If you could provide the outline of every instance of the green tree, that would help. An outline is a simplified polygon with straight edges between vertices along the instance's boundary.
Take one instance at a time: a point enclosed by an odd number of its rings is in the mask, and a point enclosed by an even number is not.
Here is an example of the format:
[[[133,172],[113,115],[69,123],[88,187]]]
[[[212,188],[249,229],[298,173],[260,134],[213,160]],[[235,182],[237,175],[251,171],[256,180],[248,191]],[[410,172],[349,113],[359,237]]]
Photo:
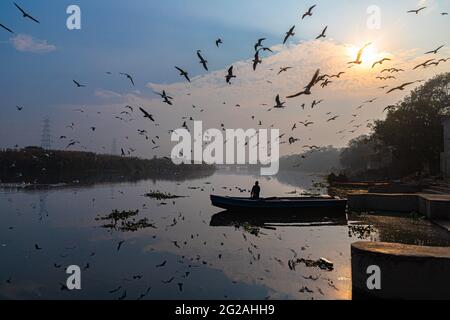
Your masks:
[[[443,149],[443,136],[442,121],[443,117],[450,114],[450,73],[445,73],[437,76],[414,90],[393,108],[388,113],[386,120],[375,121],[372,138],[379,143],[380,150],[389,150],[393,153],[392,168],[400,175],[426,171],[433,174],[439,172],[440,154]]]

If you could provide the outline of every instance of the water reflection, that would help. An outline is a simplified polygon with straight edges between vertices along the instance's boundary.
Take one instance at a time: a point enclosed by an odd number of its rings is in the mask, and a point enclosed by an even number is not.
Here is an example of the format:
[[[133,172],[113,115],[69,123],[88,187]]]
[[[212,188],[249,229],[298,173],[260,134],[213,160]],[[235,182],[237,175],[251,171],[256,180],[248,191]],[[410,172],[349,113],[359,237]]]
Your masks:
[[[252,213],[248,214],[225,211],[219,213],[212,216],[210,226],[224,226],[222,227],[231,226],[238,226],[247,224],[255,226],[268,228],[271,227],[303,227],[326,226],[343,226],[347,225],[347,218],[345,213],[335,213],[328,217],[325,212],[321,214],[317,209],[315,212],[311,212],[309,216],[304,213],[297,214],[287,213],[272,214],[260,213]]]
[[[290,183],[284,183],[275,178],[265,179],[251,175],[218,173],[213,176],[185,181],[145,181],[39,191],[0,190],[0,298],[9,299],[31,298],[36,299],[257,299],[351,299],[350,266],[350,244],[359,237],[381,239],[395,235],[395,240],[401,240],[402,234],[388,228],[388,222],[352,217],[348,223],[345,217],[307,218],[298,215],[280,216],[252,216],[224,213],[210,205],[210,193],[243,197],[256,179],[261,182],[263,196],[283,196],[294,191],[300,193],[316,188],[320,178],[300,175]],[[432,226],[410,229],[407,238],[426,239],[428,243],[450,243],[448,236],[437,232]],[[82,270],[82,290],[69,292],[61,289],[66,279],[65,268],[73,264],[79,265]],[[159,200],[144,196],[154,190],[186,198]],[[324,270],[312,263],[323,257],[333,263],[333,270]],[[356,221],[363,221],[357,225],[370,226],[369,232],[365,229],[349,228]],[[421,237],[422,230],[434,235]],[[298,262],[292,270],[292,261]]]

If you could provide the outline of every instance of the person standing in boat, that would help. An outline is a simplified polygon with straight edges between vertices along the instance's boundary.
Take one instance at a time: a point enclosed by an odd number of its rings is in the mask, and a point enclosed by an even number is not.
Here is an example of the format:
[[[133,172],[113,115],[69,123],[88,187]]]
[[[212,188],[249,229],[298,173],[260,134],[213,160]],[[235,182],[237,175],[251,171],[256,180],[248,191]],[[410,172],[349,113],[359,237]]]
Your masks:
[[[254,186],[253,187],[251,191],[251,199],[259,199],[260,195],[260,193],[261,187],[260,189],[259,183],[260,182],[256,181]]]

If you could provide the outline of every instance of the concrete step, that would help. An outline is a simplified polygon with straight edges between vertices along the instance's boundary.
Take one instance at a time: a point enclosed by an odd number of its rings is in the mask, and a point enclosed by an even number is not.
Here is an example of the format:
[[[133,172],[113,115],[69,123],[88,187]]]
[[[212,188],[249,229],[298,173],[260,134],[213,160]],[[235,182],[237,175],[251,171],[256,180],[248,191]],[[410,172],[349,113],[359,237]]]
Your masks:
[[[442,194],[442,193],[433,189],[424,189],[423,188],[422,193],[431,194]]]
[[[430,186],[434,186],[441,187],[450,188],[450,183],[444,183],[440,182],[442,183],[431,183],[427,184]]]
[[[428,186],[427,190],[433,190],[438,193],[445,194],[450,194],[450,188],[437,186]]]

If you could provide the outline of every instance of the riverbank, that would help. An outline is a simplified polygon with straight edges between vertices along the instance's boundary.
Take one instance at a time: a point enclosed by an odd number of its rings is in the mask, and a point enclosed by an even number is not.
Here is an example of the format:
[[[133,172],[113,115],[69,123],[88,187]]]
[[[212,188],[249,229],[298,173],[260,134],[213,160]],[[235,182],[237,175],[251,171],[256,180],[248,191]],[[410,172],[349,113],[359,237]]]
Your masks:
[[[87,152],[51,150],[46,150],[39,148],[24,148],[26,149],[0,151],[0,184],[19,185],[48,185],[71,184],[87,184],[107,182],[138,181],[144,179],[162,179],[179,181],[199,177],[204,177],[214,173],[216,167],[208,165],[175,165],[167,158],[142,159],[134,157],[123,157],[111,155],[105,155]]]

